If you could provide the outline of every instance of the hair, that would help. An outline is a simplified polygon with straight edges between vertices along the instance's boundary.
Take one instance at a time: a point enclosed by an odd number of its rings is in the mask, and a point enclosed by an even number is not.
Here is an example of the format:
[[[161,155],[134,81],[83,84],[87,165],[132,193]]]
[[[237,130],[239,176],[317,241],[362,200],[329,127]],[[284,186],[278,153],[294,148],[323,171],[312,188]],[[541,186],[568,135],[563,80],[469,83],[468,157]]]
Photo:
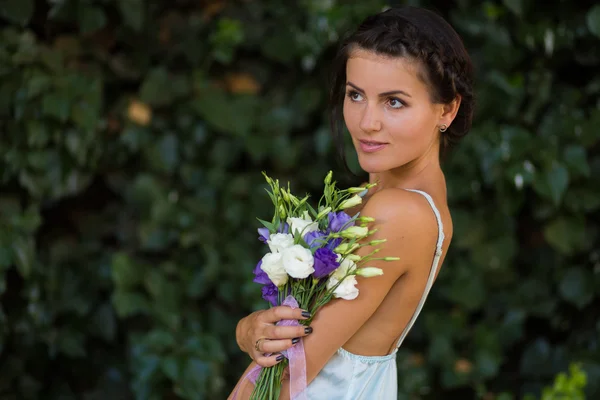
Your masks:
[[[330,122],[339,156],[347,167],[344,146],[344,134],[343,105],[346,89],[346,64],[352,52],[356,50],[367,50],[385,56],[406,58],[417,63],[418,77],[427,85],[431,101],[440,104],[449,104],[460,95],[461,101],[460,106],[454,121],[442,135],[440,154],[444,152],[467,134],[471,127],[474,107],[473,84],[473,67],[469,56],[460,37],[455,31],[442,17],[431,11],[422,8],[410,7],[395,7],[368,17],[359,25],[358,29],[343,41],[334,60],[333,76],[330,97]]]

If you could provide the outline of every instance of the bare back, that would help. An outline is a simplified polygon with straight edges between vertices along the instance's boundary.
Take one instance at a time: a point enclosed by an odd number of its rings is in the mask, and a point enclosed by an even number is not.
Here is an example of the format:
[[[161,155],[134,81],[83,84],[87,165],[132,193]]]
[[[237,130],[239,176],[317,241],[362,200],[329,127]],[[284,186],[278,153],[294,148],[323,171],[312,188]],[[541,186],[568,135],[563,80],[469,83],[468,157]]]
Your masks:
[[[438,226],[436,217],[426,198],[416,192],[413,196],[419,196],[421,203],[430,210],[430,217],[423,221],[423,229],[430,233],[426,246],[431,251],[423,251],[411,266],[410,270],[399,278],[375,312],[369,319],[350,339],[342,348],[352,353],[368,356],[377,356],[389,354],[394,350],[401,335],[409,323],[416,310],[423,295],[432,266],[436,249],[436,243],[438,236]],[[437,278],[453,233],[451,216],[446,202],[445,193],[436,193],[431,195],[441,217],[445,239],[442,244],[442,253],[436,273]],[[356,209],[351,212],[357,212],[360,210]]]

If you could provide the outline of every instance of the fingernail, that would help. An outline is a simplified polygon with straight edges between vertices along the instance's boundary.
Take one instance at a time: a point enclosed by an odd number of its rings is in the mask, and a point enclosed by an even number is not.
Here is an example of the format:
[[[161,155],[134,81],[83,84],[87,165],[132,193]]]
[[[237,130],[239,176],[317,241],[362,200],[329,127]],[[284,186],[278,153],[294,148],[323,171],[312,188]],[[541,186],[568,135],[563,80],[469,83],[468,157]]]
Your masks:
[[[280,354],[281,355],[277,356],[276,361],[279,362],[283,360],[284,358],[284,356]]]
[[[305,333],[308,334],[312,333],[313,332],[313,328],[311,327],[306,327],[305,329]]]
[[[300,338],[298,337],[293,339],[292,340],[292,344],[295,344],[299,342],[300,340]]]
[[[301,315],[305,318],[309,318],[311,317],[311,313],[307,311],[302,311]]]

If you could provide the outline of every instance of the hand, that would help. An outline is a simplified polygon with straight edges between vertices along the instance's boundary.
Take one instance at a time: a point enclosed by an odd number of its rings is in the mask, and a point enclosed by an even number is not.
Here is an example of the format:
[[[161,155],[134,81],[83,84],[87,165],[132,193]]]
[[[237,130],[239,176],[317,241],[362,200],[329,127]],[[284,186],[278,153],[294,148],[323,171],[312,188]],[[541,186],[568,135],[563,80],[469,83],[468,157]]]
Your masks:
[[[305,320],[311,317],[309,313],[298,308],[294,309],[286,306],[278,306],[269,309],[255,312],[242,319],[237,325],[236,334],[236,338],[238,345],[242,351],[246,352],[257,364],[263,367],[269,367],[274,365],[283,360],[283,356],[279,352],[289,349],[299,341],[301,337],[308,335],[312,332],[312,328],[303,325],[299,326],[275,326],[275,322],[285,319]],[[273,353],[268,358],[265,354]],[[258,341],[258,350],[255,348]]]

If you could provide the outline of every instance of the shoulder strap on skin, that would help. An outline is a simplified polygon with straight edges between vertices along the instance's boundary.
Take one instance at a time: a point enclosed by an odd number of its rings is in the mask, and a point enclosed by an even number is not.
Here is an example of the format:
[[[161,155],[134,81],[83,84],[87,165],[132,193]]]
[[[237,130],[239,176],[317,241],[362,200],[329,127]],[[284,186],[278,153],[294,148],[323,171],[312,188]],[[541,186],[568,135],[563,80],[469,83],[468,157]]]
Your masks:
[[[414,324],[422,309],[432,286],[438,269],[440,258],[442,254],[442,247],[444,239],[443,224],[440,214],[431,197],[428,193],[419,190],[409,189],[405,189],[423,195],[429,203],[435,215],[438,225],[438,238],[433,262],[424,292],[414,313],[401,335],[396,346],[396,350],[400,347],[403,341]]]

